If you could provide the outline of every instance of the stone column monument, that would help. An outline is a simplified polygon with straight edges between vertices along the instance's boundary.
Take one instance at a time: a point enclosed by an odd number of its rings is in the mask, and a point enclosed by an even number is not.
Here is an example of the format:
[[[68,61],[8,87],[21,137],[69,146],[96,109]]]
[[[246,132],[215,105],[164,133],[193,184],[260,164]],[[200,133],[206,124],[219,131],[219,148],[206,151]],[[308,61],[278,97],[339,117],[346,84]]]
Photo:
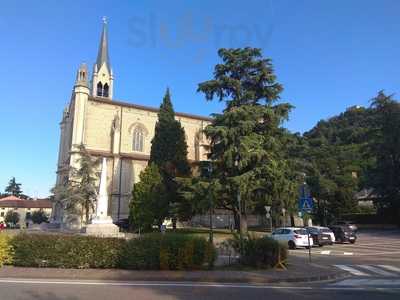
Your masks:
[[[96,210],[95,217],[92,219],[91,224],[88,224],[85,229],[85,233],[89,235],[102,236],[111,236],[115,237],[119,236],[119,228],[113,222],[112,218],[108,214],[108,204],[107,181],[107,159],[103,157],[99,191],[97,198]]]

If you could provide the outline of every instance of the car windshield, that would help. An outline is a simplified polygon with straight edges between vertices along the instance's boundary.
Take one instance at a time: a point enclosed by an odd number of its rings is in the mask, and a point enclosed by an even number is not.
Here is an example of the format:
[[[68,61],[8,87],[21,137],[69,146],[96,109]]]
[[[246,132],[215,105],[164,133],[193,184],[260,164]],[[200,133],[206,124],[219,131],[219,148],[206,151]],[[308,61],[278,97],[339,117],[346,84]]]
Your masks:
[[[325,233],[329,233],[332,231],[330,229],[326,228],[320,230],[322,231],[320,232]]]
[[[307,231],[303,229],[297,229],[299,230],[294,230],[294,233],[301,235],[307,235]]]

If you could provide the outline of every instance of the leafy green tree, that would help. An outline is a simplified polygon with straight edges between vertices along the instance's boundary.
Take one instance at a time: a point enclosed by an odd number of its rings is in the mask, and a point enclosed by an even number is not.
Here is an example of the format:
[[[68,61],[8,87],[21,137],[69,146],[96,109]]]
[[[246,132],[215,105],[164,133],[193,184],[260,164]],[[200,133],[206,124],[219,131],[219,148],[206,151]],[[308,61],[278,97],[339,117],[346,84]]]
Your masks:
[[[232,210],[237,226],[240,217],[240,229],[242,233],[247,231],[247,209],[254,207],[254,199],[256,194],[261,198],[272,197],[276,191],[277,183],[276,178],[282,178],[286,167],[281,152],[281,137],[283,133],[281,127],[282,122],[288,118],[288,114],[291,108],[291,104],[274,104],[279,98],[283,88],[276,80],[270,59],[262,58],[261,49],[246,48],[242,49],[220,49],[218,53],[224,63],[216,65],[213,79],[199,84],[198,91],[204,93],[207,100],[217,99],[226,104],[222,114],[215,114],[211,125],[206,127],[205,133],[210,142],[210,153],[209,158],[214,162],[213,176],[219,183],[220,190],[218,200],[218,206]]]
[[[6,188],[5,189],[6,194],[10,195],[19,196],[22,194],[21,185],[21,183],[17,183],[15,177],[12,177],[9,182]]]
[[[44,211],[40,210],[36,211],[35,211],[31,214],[30,218],[34,224],[40,224],[44,222],[48,222],[48,216]]]
[[[297,158],[305,160],[304,171],[307,176],[306,180],[310,187],[312,196],[317,199],[315,214],[318,222],[325,224],[341,218],[346,214],[357,211],[357,200],[354,195],[363,188],[368,188],[367,180],[369,171],[375,160],[372,153],[367,149],[370,141],[369,133],[373,126],[374,110],[355,106],[338,115],[319,122],[314,128],[304,134],[304,147],[298,152]]]
[[[179,195],[178,190],[179,186],[176,177],[185,177],[190,176],[191,170],[187,158],[187,147],[184,130],[179,121],[175,120],[175,114],[171,100],[169,89],[166,92],[158,114],[158,120],[155,127],[155,134],[152,140],[152,144],[149,163],[153,163],[157,165],[161,174],[166,191],[163,197],[167,198],[161,202],[168,206],[169,215],[173,220],[175,225],[176,219],[184,219],[187,211],[184,199]]]
[[[371,169],[370,180],[369,182],[379,199],[378,204],[380,209],[384,211],[389,216],[398,221],[400,226],[400,104],[390,96],[387,95],[381,90],[376,97],[372,100],[372,108],[376,110],[376,114],[374,120],[374,130],[371,131],[371,139],[370,148],[376,159],[376,163],[375,167]]]
[[[151,231],[154,224],[157,225],[160,229],[163,222],[169,213],[168,198],[165,196],[166,192],[162,177],[156,164],[150,163],[140,175],[140,181],[134,184],[132,195],[132,201],[130,202],[129,219],[131,226],[141,231]]]
[[[6,223],[11,223],[11,224],[15,225],[19,222],[20,218],[20,216],[17,212],[10,210],[6,213],[5,220]]]
[[[100,160],[91,156],[83,145],[80,145],[79,150],[80,155],[77,162],[79,166],[78,168],[70,168],[69,173],[69,180],[62,185],[60,185],[52,189],[55,201],[62,203],[66,210],[73,214],[77,214],[81,217],[81,221],[87,224],[90,219],[90,215],[95,209],[95,205],[97,197],[97,192],[98,188],[97,183],[99,178],[99,174],[96,170],[100,162]]]

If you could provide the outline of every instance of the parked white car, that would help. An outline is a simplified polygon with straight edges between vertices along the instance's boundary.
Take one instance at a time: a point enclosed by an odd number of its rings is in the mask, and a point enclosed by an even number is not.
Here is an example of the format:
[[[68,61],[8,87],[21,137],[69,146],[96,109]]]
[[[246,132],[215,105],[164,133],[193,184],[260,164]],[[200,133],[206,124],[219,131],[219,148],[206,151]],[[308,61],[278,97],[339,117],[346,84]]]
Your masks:
[[[331,238],[331,242],[334,243],[335,243],[335,236],[332,230],[327,227],[319,226],[311,226],[313,227],[309,227],[307,228],[314,229],[315,229],[319,231],[324,234],[329,234]]]
[[[272,233],[272,238],[284,244],[288,245],[289,249],[294,249],[298,247],[304,247],[313,246],[313,241],[311,237],[310,235],[310,237],[305,229],[296,227],[286,227],[282,228],[279,228],[275,229]]]

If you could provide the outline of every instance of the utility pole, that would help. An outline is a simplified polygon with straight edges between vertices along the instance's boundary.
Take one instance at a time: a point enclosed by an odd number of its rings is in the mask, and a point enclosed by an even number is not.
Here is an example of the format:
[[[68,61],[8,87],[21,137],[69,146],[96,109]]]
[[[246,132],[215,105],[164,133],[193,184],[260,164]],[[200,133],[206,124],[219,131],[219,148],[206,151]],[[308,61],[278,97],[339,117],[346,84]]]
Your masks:
[[[242,210],[240,190],[238,189],[237,199],[238,203],[238,207],[239,213],[238,218],[239,216],[239,229],[240,247],[240,253],[242,256],[243,252],[243,240],[242,223],[241,225],[242,221],[241,218]]]
[[[212,243],[213,243],[213,214],[214,206],[213,199],[212,180],[212,167],[211,162],[207,167],[207,176],[209,180],[208,193],[210,210],[209,213],[209,224],[210,228],[209,233],[209,242]]]

